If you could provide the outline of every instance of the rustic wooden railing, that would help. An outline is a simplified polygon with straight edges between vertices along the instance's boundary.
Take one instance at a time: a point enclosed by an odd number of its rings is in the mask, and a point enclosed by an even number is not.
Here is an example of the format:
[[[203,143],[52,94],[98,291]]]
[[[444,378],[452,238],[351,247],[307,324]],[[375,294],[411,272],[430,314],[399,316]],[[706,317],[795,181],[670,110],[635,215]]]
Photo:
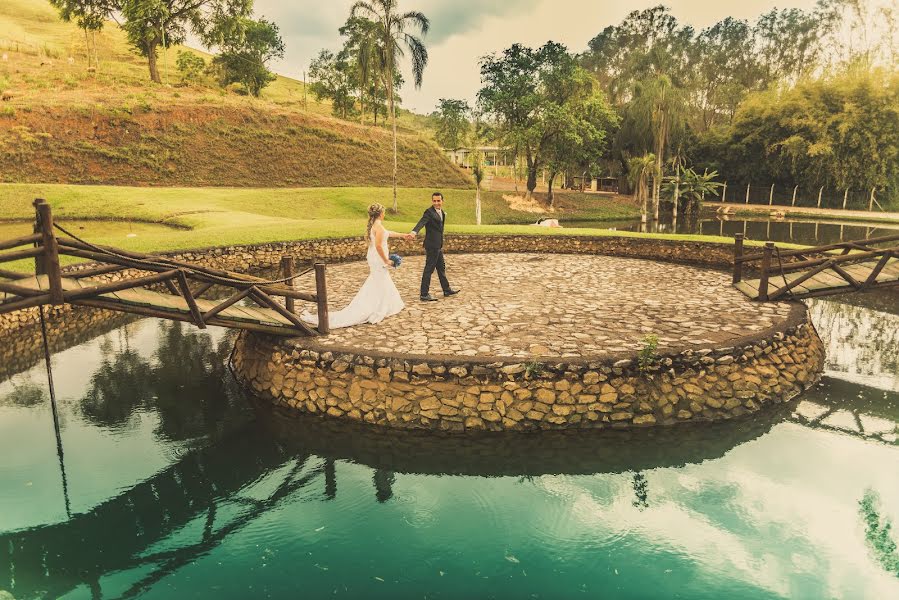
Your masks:
[[[293,257],[282,257],[281,278],[273,280],[195,265],[166,257],[95,245],[80,239],[53,222],[51,207],[42,198],[34,201],[35,213],[34,234],[0,242],[0,263],[35,258],[34,274],[0,269],[0,291],[4,297],[0,305],[0,314],[35,306],[70,303],[150,316],[191,322],[202,329],[208,324],[286,335],[316,335],[329,333],[325,264],[319,263],[298,274]],[[318,317],[317,331],[297,315],[296,304],[298,300],[317,304]],[[94,263],[89,267],[64,271],[60,267],[60,255],[85,259]],[[307,293],[295,289],[295,280],[310,272],[315,273],[316,293]],[[230,289],[234,292],[223,300],[207,300],[200,297],[216,286]],[[124,271],[121,281],[99,281],[90,278]],[[142,290],[150,286],[165,288],[169,294]],[[258,305],[261,310],[237,304],[248,299]],[[283,305],[275,299],[283,297]]]
[[[899,241],[899,234],[832,244],[798,250],[782,251],[772,242],[767,242],[760,253],[744,254],[744,236],[736,233],[734,250],[733,283],[746,294],[761,301],[778,300],[784,297],[801,298],[821,296],[899,285],[899,246],[880,246]],[[745,268],[756,268],[760,278],[747,280],[743,278]]]

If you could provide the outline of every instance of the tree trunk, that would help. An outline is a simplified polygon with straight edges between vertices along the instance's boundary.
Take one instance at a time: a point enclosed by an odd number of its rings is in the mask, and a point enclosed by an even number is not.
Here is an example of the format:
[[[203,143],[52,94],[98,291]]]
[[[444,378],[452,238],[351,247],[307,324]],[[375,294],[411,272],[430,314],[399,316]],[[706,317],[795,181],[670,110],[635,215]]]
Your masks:
[[[476,191],[476,225],[481,225],[481,195],[480,184],[477,184]]]
[[[397,155],[397,129],[394,96],[393,73],[394,69],[393,58],[391,54],[391,60],[388,61],[388,90],[389,109],[392,121],[393,139],[393,204],[392,211],[394,214],[398,212],[397,189],[398,160]]]
[[[161,78],[158,70],[157,57],[157,50],[159,43],[155,40],[147,41],[147,55],[151,80],[156,83],[161,83]]]
[[[551,170],[550,175],[547,181],[548,189],[548,196],[547,194],[550,208],[554,207],[554,201],[553,186],[554,180],[557,174],[556,171]]]
[[[531,199],[537,184],[537,178],[538,162],[528,154],[527,159],[527,186],[526,198]]]

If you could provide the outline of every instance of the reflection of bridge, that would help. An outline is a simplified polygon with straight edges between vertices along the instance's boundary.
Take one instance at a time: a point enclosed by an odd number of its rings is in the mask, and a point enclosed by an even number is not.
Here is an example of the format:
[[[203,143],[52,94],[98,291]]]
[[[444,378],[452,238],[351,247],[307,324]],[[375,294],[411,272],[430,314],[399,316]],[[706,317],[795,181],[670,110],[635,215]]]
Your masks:
[[[72,304],[192,323],[201,328],[211,325],[252,330],[276,335],[309,336],[328,333],[328,311],[324,264],[315,264],[316,294],[294,290],[293,281],[304,273],[295,274],[291,258],[283,262],[285,270],[283,279],[271,280],[209,268],[168,258],[90,244],[54,223],[49,205],[42,200],[36,200],[35,234],[19,238],[0,241],[0,251],[26,247],[0,254],[0,263],[35,258],[35,274],[31,275],[0,269],[0,314],[37,306]],[[318,332],[309,327],[298,315],[294,305],[297,300],[315,302],[318,307]],[[92,267],[63,271],[60,266],[61,255],[95,262]],[[200,298],[214,286],[229,288],[232,295],[221,301]],[[104,280],[111,274],[117,274],[117,281]],[[258,307],[247,306],[245,301],[253,301]],[[57,238],[57,230],[66,235]],[[274,299],[283,297],[283,304]]]
[[[59,596],[82,584],[89,585],[95,598],[103,597],[99,581],[108,574],[149,566],[145,574],[122,595],[133,598],[170,574],[210,552],[232,534],[286,501],[296,500],[298,494],[323,500],[334,499],[337,491],[335,461],[341,459],[372,466],[376,501],[387,501],[392,495],[393,472],[490,476],[525,476],[560,473],[634,472],[659,467],[675,467],[721,457],[736,446],[759,437],[787,415],[783,412],[732,423],[711,423],[667,429],[618,432],[550,432],[540,436],[521,434],[473,437],[426,435],[404,432],[387,435],[350,424],[333,423],[312,417],[286,418],[274,413],[260,413],[261,420],[188,454],[178,462],[118,496],[63,522],[0,535],[0,589],[10,590],[16,597]],[[899,408],[885,404],[874,390],[860,398],[843,381],[826,380],[819,406],[833,414],[844,411],[863,424],[878,419],[899,422]],[[798,413],[785,418],[806,426],[833,430],[822,414],[816,421]],[[647,503],[645,485],[639,476],[633,480],[638,501]],[[862,429],[856,436],[893,444],[887,437]],[[198,532],[194,538],[182,534],[191,530]],[[258,499],[260,489],[273,490]],[[179,531],[178,542],[169,541]]]
[[[824,403],[802,400],[788,420],[810,428],[844,434],[866,440],[899,446],[899,402],[888,403],[884,401],[886,396],[896,394],[829,377],[823,377],[819,391],[825,399]]]
[[[323,466],[309,467],[309,455],[288,456],[271,440],[250,430],[238,432],[206,448],[190,453],[179,462],[126,492],[64,522],[0,536],[0,565],[10,565],[0,569],[0,589],[7,589],[17,596],[29,597],[38,594],[54,598],[83,583],[89,584],[98,598],[100,578],[106,574],[148,564],[156,565],[149,575],[133,586],[125,596],[133,596],[174,570],[209,551],[229,535],[295,492],[308,486],[323,473]],[[203,522],[202,534],[196,541],[172,550],[142,555],[150,547],[196,519]],[[264,500],[240,497],[241,490],[265,474],[292,462],[288,473]],[[218,521],[217,508],[226,503],[241,506],[238,516]]]

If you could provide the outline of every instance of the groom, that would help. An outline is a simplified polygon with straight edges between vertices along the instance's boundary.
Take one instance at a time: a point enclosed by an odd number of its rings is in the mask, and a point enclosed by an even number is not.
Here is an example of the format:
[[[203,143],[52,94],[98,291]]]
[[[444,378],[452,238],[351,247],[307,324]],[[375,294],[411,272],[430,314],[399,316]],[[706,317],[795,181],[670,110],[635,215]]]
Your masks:
[[[440,192],[436,192],[431,196],[432,207],[426,210],[422,217],[407,237],[414,238],[423,226],[426,230],[424,246],[427,255],[421,282],[420,300],[429,302],[438,300],[429,293],[432,274],[436,270],[445,298],[458,293],[459,289],[452,289],[445,274],[445,264],[443,250],[443,234],[446,215],[442,208],[444,199]]]

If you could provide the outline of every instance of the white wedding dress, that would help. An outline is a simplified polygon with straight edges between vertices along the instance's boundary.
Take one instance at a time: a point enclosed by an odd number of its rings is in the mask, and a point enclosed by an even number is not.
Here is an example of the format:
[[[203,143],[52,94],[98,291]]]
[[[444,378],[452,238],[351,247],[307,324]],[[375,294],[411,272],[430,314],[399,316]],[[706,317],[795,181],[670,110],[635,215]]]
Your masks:
[[[367,278],[355,296],[346,307],[338,311],[329,313],[329,325],[331,329],[348,327],[365,323],[377,323],[387,317],[397,314],[404,308],[404,304],[390,274],[390,267],[385,267],[375,247],[375,234],[372,230],[367,255],[367,260],[370,272]],[[317,315],[304,312],[302,320],[318,325]],[[382,246],[385,255],[388,255],[387,234],[385,230]]]

